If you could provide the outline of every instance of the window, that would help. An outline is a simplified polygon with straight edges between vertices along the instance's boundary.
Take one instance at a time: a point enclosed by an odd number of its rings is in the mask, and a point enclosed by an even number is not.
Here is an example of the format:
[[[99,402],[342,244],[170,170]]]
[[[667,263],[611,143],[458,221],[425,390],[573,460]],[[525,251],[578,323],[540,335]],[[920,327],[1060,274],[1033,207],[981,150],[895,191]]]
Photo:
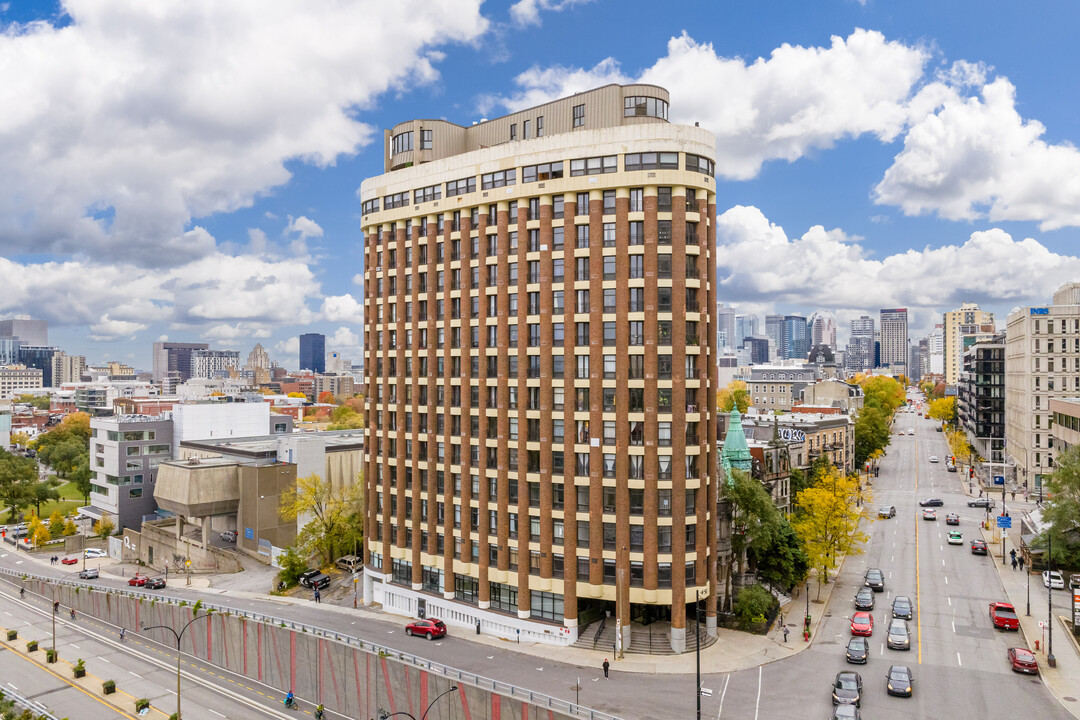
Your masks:
[[[428,150],[432,149],[432,142],[433,130],[422,130],[420,131],[421,137],[420,150]]]
[[[671,212],[672,208],[672,187],[658,187],[657,204],[657,208],[658,212]]]
[[[517,124],[515,123],[510,125],[510,140],[514,142],[517,138]]]
[[[537,165],[526,166],[522,168],[522,183],[562,178],[563,176],[563,162],[556,162]]]
[[[441,185],[434,185],[418,189],[414,191],[414,204],[418,204],[423,202],[427,202],[441,199]]]
[[[589,248],[589,225],[576,225],[576,248]]]
[[[446,196],[451,197],[461,195],[470,192],[475,192],[476,188],[476,177],[470,177],[454,181],[446,182]]]
[[[553,622],[562,622],[564,606],[563,595],[554,593],[534,590],[530,592],[531,604],[530,617],[534,619],[547,620]]]
[[[392,138],[392,154],[396,155],[396,154],[407,151],[411,151],[413,148],[413,131],[409,131],[398,134]]]
[[[585,123],[585,104],[574,106],[572,112],[573,118],[572,127],[583,127]]]
[[[654,117],[666,120],[668,119],[668,102],[658,98],[642,96],[629,96],[624,98],[624,117]]]
[[[644,245],[645,241],[644,236],[644,223],[640,221],[629,222],[629,245],[634,246],[639,246]]]
[[[536,135],[538,138],[543,136],[544,132],[544,120],[543,116],[538,116],[536,120]]]
[[[365,215],[379,211],[379,200],[380,199],[376,198],[362,203],[362,214]]]
[[[410,193],[407,191],[387,196],[384,197],[384,208],[388,210],[406,206],[409,205]]]
[[[603,247],[616,247],[616,223],[604,223],[602,228],[603,234]]]
[[[523,120],[523,139],[530,139],[531,135],[531,120]]]
[[[652,152],[648,153],[634,153],[625,155],[624,162],[626,171],[632,171],[658,169],[678,169],[678,153],[672,152]]]
[[[699,172],[710,176],[714,176],[715,168],[714,162],[707,158],[687,153],[686,158],[686,171],[692,171]]]
[[[482,175],[481,182],[482,189],[489,189],[513,185],[516,184],[516,169],[506,170]]]
[[[616,192],[613,190],[605,190],[603,193],[603,214],[615,214],[616,210]]]
[[[618,160],[617,156],[604,156],[570,160],[570,173],[571,177],[578,176],[604,174],[617,172],[618,168]]]

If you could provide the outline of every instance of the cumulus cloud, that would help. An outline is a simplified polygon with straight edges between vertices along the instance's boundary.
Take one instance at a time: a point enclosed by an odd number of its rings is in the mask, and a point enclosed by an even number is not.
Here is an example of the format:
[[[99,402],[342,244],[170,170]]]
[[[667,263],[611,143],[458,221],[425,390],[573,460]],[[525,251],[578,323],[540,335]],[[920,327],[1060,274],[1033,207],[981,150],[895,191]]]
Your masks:
[[[985,69],[969,68],[929,87],[921,94],[931,98],[936,109],[915,122],[907,133],[902,150],[873,192],[876,203],[897,205],[909,216],[935,212],[950,220],[969,220],[986,217],[993,221],[1037,221],[1043,231],[1080,224],[1080,150],[1070,144],[1049,144],[1041,139],[1047,129],[1036,120],[1024,120],[1016,108],[1016,89],[1005,77],[983,84]],[[969,85],[980,85],[978,96],[968,96],[963,89]]]
[[[145,324],[121,320],[112,319],[106,314],[101,317],[99,322],[92,325],[90,339],[96,341],[111,341],[125,338],[134,339],[135,333],[148,328]]]
[[[473,41],[488,28],[477,0],[431,3],[426,0],[399,0],[389,3],[296,4],[285,0],[177,0],[149,3],[132,0],[61,0],[62,24],[35,22],[0,35],[0,175],[0,242],[11,252],[93,253],[96,257],[149,265],[185,262],[213,250],[183,234],[192,219],[249,206],[257,195],[289,181],[288,162],[297,160],[324,168],[373,140],[374,129],[356,118],[356,110],[371,106],[380,93],[435,80],[438,44]]]
[[[202,339],[224,341],[246,338],[265,339],[271,336],[269,329],[244,323],[237,323],[233,325],[222,323],[211,327],[202,333]]]
[[[833,36],[828,47],[779,46],[768,57],[750,61],[718,55],[712,43],[699,43],[685,33],[669,40],[666,55],[634,77],[624,74],[617,61],[609,57],[590,69],[558,67],[532,68],[516,77],[520,91],[500,102],[513,111],[609,82],[640,82],[658,84],[671,90],[670,120],[682,123],[696,122],[717,135],[717,173],[736,180],[756,177],[763,163],[778,159],[794,161],[817,149],[829,148],[842,139],[870,135],[884,142],[893,141],[904,128],[909,116],[908,104],[924,72],[929,56],[924,49],[886,40],[880,32],[857,29],[846,38]]]
[[[320,311],[324,320],[331,322],[349,322],[359,324],[363,324],[363,305],[350,294],[338,296],[329,296],[324,299]]]
[[[292,336],[273,345],[273,351],[278,360],[283,364],[294,367],[299,359],[299,336]]]
[[[541,25],[540,11],[561,11],[572,6],[591,2],[591,0],[519,0],[510,7],[510,14],[514,23],[520,26]]]
[[[315,222],[304,216],[294,218],[290,217],[286,230],[287,233],[294,234],[305,240],[310,237],[323,237],[323,229]]]
[[[1006,307],[1045,300],[1048,288],[1054,288],[1080,275],[1080,258],[1054,253],[1035,239],[1014,240],[1010,234],[998,228],[972,233],[962,244],[920,250],[912,249],[878,259],[841,230],[814,226],[794,239],[754,206],[735,206],[720,215],[717,222],[719,295],[724,301],[759,305],[838,308],[842,321],[848,314],[844,308],[904,307],[932,310],[937,314],[970,299]],[[957,268],[979,268],[979,272],[956,272]]]

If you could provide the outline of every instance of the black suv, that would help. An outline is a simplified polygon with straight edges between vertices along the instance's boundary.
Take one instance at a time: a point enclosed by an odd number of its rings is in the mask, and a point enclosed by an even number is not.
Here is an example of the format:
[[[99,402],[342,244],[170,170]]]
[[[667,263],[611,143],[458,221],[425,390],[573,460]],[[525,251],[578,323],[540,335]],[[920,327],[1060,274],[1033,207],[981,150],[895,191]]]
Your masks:
[[[864,575],[864,584],[875,592],[879,592],[883,591],[885,582],[883,573],[880,569],[874,568],[869,568]]]
[[[326,587],[332,582],[330,578],[318,570],[308,570],[299,577],[298,583],[305,587],[316,589],[321,589]]]
[[[873,591],[868,587],[864,587],[859,589],[855,598],[854,602],[856,610],[873,610],[875,601]]]
[[[927,499],[920,501],[919,504],[922,507],[938,507],[943,506],[944,503],[942,499],[938,498],[927,498]]]

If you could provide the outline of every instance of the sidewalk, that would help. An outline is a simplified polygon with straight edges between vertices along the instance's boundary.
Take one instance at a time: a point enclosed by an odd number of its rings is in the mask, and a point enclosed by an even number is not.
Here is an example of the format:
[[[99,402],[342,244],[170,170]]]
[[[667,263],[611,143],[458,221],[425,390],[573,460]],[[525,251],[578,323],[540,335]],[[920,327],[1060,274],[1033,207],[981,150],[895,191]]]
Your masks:
[[[1039,573],[1013,571],[1010,564],[1001,564],[1000,534],[996,544],[991,543],[995,533],[992,529],[980,531],[991,550],[989,558],[997,570],[1009,601],[1015,608],[1019,618],[1025,645],[1037,655],[1042,681],[1067,711],[1080,719],[1080,703],[1076,702],[1075,696],[1080,689],[1080,647],[1071,632],[1069,617],[1059,615],[1054,620],[1053,647],[1057,668],[1049,668],[1046,659],[1046,647],[1041,647],[1036,653],[1034,645],[1036,640],[1042,640],[1045,631],[1038,626],[1040,621],[1047,622],[1046,591]],[[1007,538],[1006,552],[1019,545],[1015,541],[1018,531],[1014,528]],[[1032,616],[1026,616],[1028,582],[1030,578],[1032,589]],[[1069,593],[1067,589],[1055,593]]]

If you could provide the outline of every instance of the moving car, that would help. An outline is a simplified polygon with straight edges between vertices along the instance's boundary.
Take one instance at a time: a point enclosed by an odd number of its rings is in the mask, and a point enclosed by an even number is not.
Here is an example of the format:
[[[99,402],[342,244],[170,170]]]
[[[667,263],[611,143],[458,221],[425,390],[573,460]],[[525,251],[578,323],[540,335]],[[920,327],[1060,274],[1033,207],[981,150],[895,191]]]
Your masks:
[[[1055,570],[1047,570],[1042,572],[1042,576],[1044,587],[1055,589],[1064,589],[1064,579],[1061,573]]]
[[[351,573],[355,572],[362,567],[363,563],[362,559],[353,555],[348,555],[340,558],[335,562],[336,567]]]
[[[859,673],[852,671],[842,671],[837,673],[833,684],[832,699],[834,705],[849,704],[859,707],[861,703],[862,681]]]
[[[872,615],[868,612],[856,612],[851,619],[851,634],[861,636],[868,637],[872,635],[874,622]]]
[[[962,545],[963,540],[962,538],[962,534],[959,530],[949,531],[947,543],[951,545]]]
[[[414,636],[419,635],[424,636],[429,640],[433,640],[444,637],[447,633],[447,629],[444,623],[440,620],[432,618],[417,620],[407,625],[405,631],[408,636]]]
[[[860,710],[852,705],[843,704],[835,706],[832,715],[830,716],[830,720],[861,720]]]
[[[869,652],[869,643],[864,637],[858,636],[853,636],[850,639],[846,649],[846,659],[848,663],[859,664],[866,664]]]
[[[868,587],[864,587],[859,589],[854,601],[856,610],[872,610],[874,607],[874,593],[872,589]]]
[[[94,548],[88,548],[84,550],[84,557],[89,559],[90,558],[103,558],[108,556],[105,550]]]
[[[879,518],[883,518],[886,519],[894,517],[896,514],[896,510],[895,506],[890,505],[888,506],[883,506],[879,508],[878,513]]]
[[[1019,621],[1014,608],[1011,604],[1000,602],[991,602],[989,605],[989,615],[994,627],[1007,630],[1019,630]]]
[[[224,541],[233,543],[237,542],[237,532],[233,530],[229,530],[221,533],[219,538]]]
[[[884,590],[884,576],[882,570],[875,568],[869,568],[864,575],[864,585],[870,588],[876,592],[880,592]]]
[[[988,508],[992,509],[994,506],[994,499],[987,497],[982,497],[967,502],[967,507],[980,508]]]
[[[61,560],[61,564],[68,565],[73,565],[78,563],[78,559],[74,557],[66,557]]]
[[[1016,672],[1031,674],[1039,674],[1039,670],[1036,658],[1032,652],[1026,648],[1015,647],[1008,649],[1007,656],[1010,662],[1012,670]]]
[[[915,434],[914,429],[909,429],[907,434],[910,436],[914,435]]]
[[[905,697],[911,697],[913,690],[913,676],[909,667],[900,665],[894,665],[889,668],[887,675],[887,691],[889,695]]]
[[[953,463],[948,463],[947,466],[947,472],[949,472],[954,473],[958,471],[957,466]]]
[[[892,606],[892,614],[894,618],[901,618],[911,620],[913,616],[913,607],[910,599],[906,596],[897,596],[894,600]]]
[[[932,463],[938,463],[939,461],[938,457],[936,456],[930,456],[929,458],[929,462]]]
[[[141,587],[145,586],[148,580],[147,576],[136,574],[128,581],[129,586]]]
[[[144,587],[147,589],[160,589],[166,587],[166,582],[164,578],[158,577],[147,580]]]
[[[96,568],[90,568],[79,571],[79,579],[95,579],[99,578],[99,570]]]
[[[924,509],[922,515],[924,520],[936,521],[937,518],[936,511],[932,509]]]
[[[959,516],[955,513],[948,513],[945,517],[947,525],[959,525]]]
[[[890,623],[887,636],[887,647],[891,649],[906,650],[910,650],[910,632],[908,626],[907,621],[903,619],[894,618]]]
[[[987,545],[984,541],[975,539],[971,541],[971,553],[974,555],[987,555],[988,553]]]
[[[928,498],[919,502],[920,507],[938,507],[943,506],[944,502],[941,498]]]

